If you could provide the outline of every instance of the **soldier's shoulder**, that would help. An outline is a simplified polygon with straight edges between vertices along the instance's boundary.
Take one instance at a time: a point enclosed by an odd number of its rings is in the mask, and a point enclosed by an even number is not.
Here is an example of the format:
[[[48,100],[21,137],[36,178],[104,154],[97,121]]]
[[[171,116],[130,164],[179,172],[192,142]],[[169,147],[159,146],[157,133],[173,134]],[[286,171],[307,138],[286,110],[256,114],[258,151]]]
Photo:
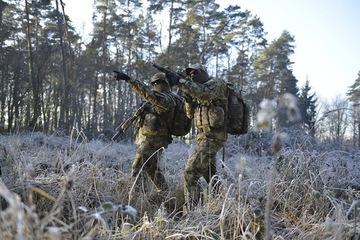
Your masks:
[[[181,96],[176,93],[171,92],[171,98],[174,100],[175,104],[176,104],[181,101],[184,101],[185,100],[184,97]]]
[[[205,83],[210,89],[215,89],[222,88],[226,87],[226,83],[222,80],[216,79],[211,79]]]
[[[176,93],[172,92],[171,91],[171,96],[176,99],[182,99],[183,97]]]
[[[177,94],[170,92],[160,92],[154,91],[155,96],[159,99],[160,99],[160,98],[165,100],[166,101],[170,104],[175,105],[176,103],[176,98]]]
[[[214,85],[219,85],[226,84],[223,80],[214,78],[212,78],[205,83],[205,84]]]
[[[153,92],[155,96],[165,98],[169,96],[169,93],[163,92],[153,91]]]

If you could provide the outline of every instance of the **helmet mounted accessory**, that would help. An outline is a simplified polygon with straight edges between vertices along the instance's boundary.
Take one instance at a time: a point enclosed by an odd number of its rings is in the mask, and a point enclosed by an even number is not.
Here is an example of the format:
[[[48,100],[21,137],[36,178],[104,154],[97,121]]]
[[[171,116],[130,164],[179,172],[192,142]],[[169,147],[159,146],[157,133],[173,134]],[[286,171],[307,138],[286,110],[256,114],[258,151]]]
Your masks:
[[[210,78],[205,67],[201,64],[197,63],[193,65],[192,65],[185,69],[186,75],[190,77],[193,81],[199,83],[203,83],[207,82]]]
[[[154,89],[155,90],[160,92],[164,92],[169,90],[170,88],[169,84],[166,77],[165,73],[156,73],[155,75],[151,77],[151,81],[150,82]],[[165,83],[166,84],[161,84],[161,83]]]

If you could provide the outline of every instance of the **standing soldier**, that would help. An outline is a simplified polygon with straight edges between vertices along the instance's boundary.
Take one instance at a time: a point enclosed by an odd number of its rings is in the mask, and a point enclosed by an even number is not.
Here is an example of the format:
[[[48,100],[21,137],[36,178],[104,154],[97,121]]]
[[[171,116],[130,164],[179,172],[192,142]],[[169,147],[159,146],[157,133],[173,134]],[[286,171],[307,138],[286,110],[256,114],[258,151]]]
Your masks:
[[[196,138],[197,144],[195,151],[190,157],[186,166],[183,177],[186,206],[185,212],[191,210],[198,202],[200,195],[200,191],[198,185],[198,181],[202,175],[210,185],[211,180],[216,173],[216,154],[224,145],[228,137],[227,132],[227,87],[225,82],[213,79],[209,76],[204,66],[200,64],[196,64],[185,69],[186,74],[191,81],[183,79],[178,80],[177,86],[186,94],[192,96],[193,103],[186,103],[185,107],[189,118],[194,118],[197,134]],[[220,183],[218,179],[213,179],[214,184],[212,190],[216,192]]]
[[[136,155],[132,165],[132,178],[136,177],[142,169],[147,173],[159,192],[167,189],[168,187],[164,176],[159,168],[158,163],[163,148],[166,148],[172,141],[172,137],[170,131],[170,127],[173,120],[174,111],[176,104],[174,93],[170,92],[170,87],[167,79],[164,73],[156,73],[151,79],[152,89],[141,81],[132,79],[123,72],[113,71],[117,74],[115,79],[126,81],[135,92],[141,96],[148,102],[148,106],[137,122],[138,126],[138,131],[135,142],[138,146]]]

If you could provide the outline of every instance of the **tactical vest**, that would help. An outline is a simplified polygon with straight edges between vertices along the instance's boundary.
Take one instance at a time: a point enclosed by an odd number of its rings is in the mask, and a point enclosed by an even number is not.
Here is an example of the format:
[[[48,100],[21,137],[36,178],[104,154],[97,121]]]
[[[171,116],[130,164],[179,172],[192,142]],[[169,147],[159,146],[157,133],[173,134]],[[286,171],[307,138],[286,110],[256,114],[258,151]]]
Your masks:
[[[170,133],[175,136],[184,136],[190,132],[191,126],[191,119],[187,117],[187,116],[185,112],[185,100],[184,98],[177,95],[174,95],[176,106],[174,110],[173,118],[172,122],[170,126]]]
[[[140,118],[137,124],[138,130],[142,135],[146,136],[163,135],[167,135],[169,132],[169,126],[170,126],[172,122],[172,118],[174,114],[174,109],[171,109],[170,111],[162,113],[158,113],[155,111],[155,107],[153,105],[149,105],[149,106],[144,112]]]
[[[198,128],[207,130],[216,129],[225,129],[227,123],[226,119],[227,113],[227,104],[223,102],[220,100],[211,100],[213,101],[208,101],[204,103],[198,103],[198,105],[194,113],[195,126]]]
[[[175,94],[170,95],[175,103],[175,107],[170,110],[170,111],[162,113],[155,112],[155,108],[152,104],[147,108],[141,116],[137,125],[139,130],[142,135],[147,136],[160,135],[164,135],[185,136],[190,131],[191,125],[191,120],[186,116],[184,108],[185,100],[181,97]]]
[[[227,131],[229,134],[236,135],[246,134],[248,132],[250,119],[250,110],[246,103],[245,102],[242,97],[241,91],[233,86],[233,85],[228,83],[227,85],[228,91],[228,110],[227,127]]]

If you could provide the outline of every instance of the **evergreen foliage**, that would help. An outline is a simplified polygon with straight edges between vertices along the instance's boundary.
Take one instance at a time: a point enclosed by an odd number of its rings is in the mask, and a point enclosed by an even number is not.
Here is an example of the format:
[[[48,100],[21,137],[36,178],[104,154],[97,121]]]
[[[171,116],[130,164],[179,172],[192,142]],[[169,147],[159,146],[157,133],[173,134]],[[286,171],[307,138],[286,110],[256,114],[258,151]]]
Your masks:
[[[254,63],[255,73],[257,80],[257,92],[258,97],[271,99],[287,92],[296,95],[298,94],[297,81],[292,72],[292,66],[293,62],[290,61],[290,56],[294,51],[294,38],[288,31],[283,31],[282,35],[277,39],[271,42],[271,44],[264,49]]]
[[[316,132],[315,126],[317,113],[316,109],[317,105],[317,99],[315,93],[311,94],[311,90],[312,90],[309,83],[309,80],[306,80],[305,85],[301,88],[301,92],[299,98],[299,105],[301,113],[302,119],[302,123],[304,124],[304,128],[307,130],[310,135],[314,137],[315,135],[315,130]]]
[[[357,75],[359,75],[358,76],[354,83],[350,86],[349,87],[349,91],[347,92],[347,96],[348,96],[350,101],[353,102],[354,105],[359,104],[360,104],[360,70]]]
[[[274,99],[285,93],[291,93],[299,97],[298,81],[293,74],[291,56],[295,50],[295,37],[285,30],[277,39],[267,39],[264,24],[259,17],[237,5],[227,5],[216,0],[207,1],[199,0],[189,2],[184,0],[158,1],[148,1],[147,8],[144,8],[145,2],[140,0],[122,1],[110,0],[95,0],[92,19],[93,29],[88,36],[81,36],[74,27],[70,18],[66,15],[67,7],[63,0],[49,1],[25,1],[21,3],[15,0],[8,0],[1,3],[0,46],[0,121],[7,132],[30,130],[37,130],[49,133],[61,130],[68,134],[73,128],[84,132],[90,137],[111,131],[137,108],[142,100],[122,82],[113,81],[112,70],[117,69],[146,82],[157,71],[151,65],[152,61],[171,68],[179,72],[192,63],[203,62],[212,76],[229,82],[241,89],[254,115],[258,110],[259,103],[265,98]],[[349,91],[352,99],[357,99],[357,88],[355,84]],[[125,133],[126,138],[131,138],[132,134]]]

